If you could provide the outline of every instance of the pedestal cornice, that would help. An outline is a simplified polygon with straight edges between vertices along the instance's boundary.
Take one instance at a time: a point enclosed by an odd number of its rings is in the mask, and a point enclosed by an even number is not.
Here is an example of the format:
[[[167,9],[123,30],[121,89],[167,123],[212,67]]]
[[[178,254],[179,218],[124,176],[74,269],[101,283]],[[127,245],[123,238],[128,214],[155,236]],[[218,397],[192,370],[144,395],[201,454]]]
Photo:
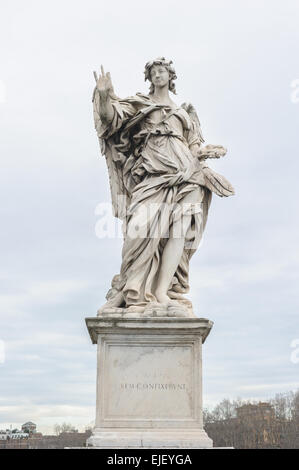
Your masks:
[[[132,318],[118,318],[87,317],[85,320],[90,337],[93,344],[97,344],[97,339],[99,334],[122,334],[132,332],[146,334],[173,334],[177,333],[186,335],[191,334],[200,334],[203,344],[212,329],[213,322],[205,318],[171,318],[167,317],[151,318],[142,318],[138,317]]]

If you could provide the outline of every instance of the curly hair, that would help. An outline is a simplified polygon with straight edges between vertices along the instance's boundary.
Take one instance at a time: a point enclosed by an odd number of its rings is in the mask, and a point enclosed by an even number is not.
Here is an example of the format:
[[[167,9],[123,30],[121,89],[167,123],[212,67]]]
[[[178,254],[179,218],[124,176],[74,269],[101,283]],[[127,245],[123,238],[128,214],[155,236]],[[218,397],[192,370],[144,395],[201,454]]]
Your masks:
[[[151,82],[151,70],[154,65],[160,65],[166,68],[169,74],[170,79],[169,82],[169,89],[172,93],[176,94],[175,84],[174,82],[177,78],[177,76],[174,67],[172,66],[173,62],[171,60],[169,61],[166,60],[165,57],[158,57],[158,58],[152,61],[147,62],[145,66],[145,72],[144,70],[145,77],[145,81],[148,80]],[[151,84],[149,93],[152,94],[154,91],[154,86],[152,82]]]

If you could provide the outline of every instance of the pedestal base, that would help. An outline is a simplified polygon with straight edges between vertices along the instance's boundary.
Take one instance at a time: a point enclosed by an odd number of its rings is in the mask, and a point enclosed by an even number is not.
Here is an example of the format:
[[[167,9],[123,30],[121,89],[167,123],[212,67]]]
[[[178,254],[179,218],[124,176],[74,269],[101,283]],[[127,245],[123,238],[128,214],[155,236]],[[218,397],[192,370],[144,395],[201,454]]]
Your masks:
[[[167,429],[160,431],[121,431],[113,432],[105,430],[94,429],[93,435],[87,440],[87,446],[91,446],[99,448],[109,448],[126,449],[133,448],[160,449],[169,448],[173,449],[178,448],[182,449],[201,448],[210,448],[214,445],[212,441],[207,435],[204,430],[198,431],[183,430],[175,431],[171,429]]]
[[[212,448],[212,442],[203,429],[202,416],[201,347],[212,326],[212,322],[206,319],[190,318],[104,318],[99,317],[85,319],[92,341],[98,344],[98,360],[96,425],[92,435],[87,442],[88,446],[100,448]]]

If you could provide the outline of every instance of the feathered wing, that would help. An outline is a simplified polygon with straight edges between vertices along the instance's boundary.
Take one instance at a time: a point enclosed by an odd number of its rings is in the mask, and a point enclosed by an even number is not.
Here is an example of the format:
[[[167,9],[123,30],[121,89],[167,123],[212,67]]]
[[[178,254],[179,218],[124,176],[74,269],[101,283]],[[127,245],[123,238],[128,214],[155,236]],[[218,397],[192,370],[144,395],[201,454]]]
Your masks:
[[[203,136],[200,123],[198,116],[194,107],[191,103],[183,103],[181,106],[189,115],[191,119],[195,126],[196,131],[198,135],[200,142],[203,143],[205,142]]]
[[[123,173],[123,165],[120,160],[120,153],[116,151],[115,147],[110,143],[108,138],[108,141],[105,141],[105,155],[109,178],[111,197],[112,206],[113,210],[113,215],[121,220],[125,218],[126,214],[130,201],[130,196],[126,189],[124,184]]]
[[[130,200],[130,196],[125,186],[123,175],[123,167],[126,159],[122,153],[117,151],[114,145],[114,141],[113,137],[106,139],[99,137],[100,146],[102,155],[105,155],[109,178],[113,215],[118,218],[124,219]],[[99,97],[95,90],[93,94],[93,110],[95,126],[98,136],[99,136],[101,122],[99,112]]]
[[[209,190],[216,194],[220,197],[227,197],[235,194],[233,186],[230,183],[225,177],[217,173],[207,166],[205,165],[201,165],[201,168],[204,175],[205,185]],[[191,103],[183,103],[182,107],[189,115],[194,125],[200,141],[202,144],[204,141],[198,116],[194,107]]]

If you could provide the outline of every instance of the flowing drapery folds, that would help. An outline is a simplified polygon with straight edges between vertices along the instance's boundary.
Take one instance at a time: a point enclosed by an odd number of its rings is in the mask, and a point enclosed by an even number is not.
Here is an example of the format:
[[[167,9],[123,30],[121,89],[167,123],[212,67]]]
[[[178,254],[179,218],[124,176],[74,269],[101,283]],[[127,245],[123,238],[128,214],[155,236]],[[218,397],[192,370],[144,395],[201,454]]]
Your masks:
[[[124,240],[120,273],[113,278],[112,287],[107,296],[108,300],[122,291],[124,301],[122,307],[138,306],[145,307],[148,303],[156,301],[155,292],[163,251],[173,224],[185,214],[190,214],[190,225],[185,236],[185,244],[182,256],[167,293],[170,298],[184,300],[183,295],[189,291],[189,262],[200,242],[207,218],[212,192],[222,197],[233,194],[233,189],[228,181],[201,162],[198,156],[203,140],[198,121],[182,107],[171,106],[155,102],[153,96],[140,94],[124,99],[112,98],[113,118],[109,123],[101,122],[99,108],[99,97],[96,89],[93,98],[95,126],[100,141],[102,152],[105,156],[109,174],[113,211],[115,216],[124,221]],[[198,202],[183,204],[184,197],[196,188],[198,192]]]

